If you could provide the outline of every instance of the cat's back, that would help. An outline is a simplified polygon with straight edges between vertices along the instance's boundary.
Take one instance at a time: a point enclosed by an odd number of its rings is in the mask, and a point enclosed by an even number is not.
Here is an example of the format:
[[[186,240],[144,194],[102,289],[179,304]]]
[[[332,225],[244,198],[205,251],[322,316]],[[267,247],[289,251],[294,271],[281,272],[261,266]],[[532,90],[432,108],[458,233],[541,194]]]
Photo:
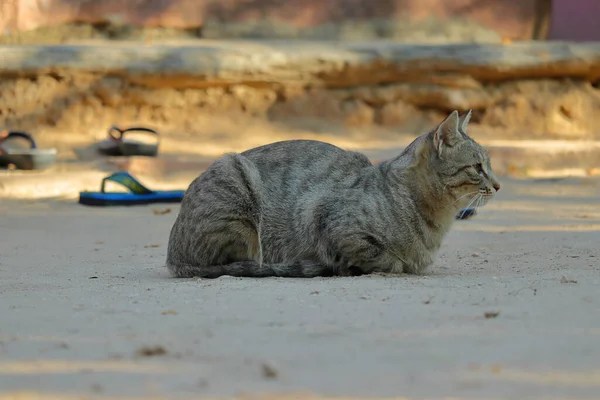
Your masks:
[[[346,151],[332,144],[315,140],[287,140],[272,143],[250,149],[240,153],[245,157],[249,159],[259,167],[268,166],[277,166],[283,163],[286,165],[301,164],[314,161],[316,159],[322,159],[341,155],[347,152]]]
[[[258,169],[262,179],[267,183],[282,184],[288,186],[338,182],[350,177],[356,171],[372,165],[366,156],[360,153],[345,150],[329,143],[315,140],[290,140],[272,143],[248,150],[240,154],[252,162]]]

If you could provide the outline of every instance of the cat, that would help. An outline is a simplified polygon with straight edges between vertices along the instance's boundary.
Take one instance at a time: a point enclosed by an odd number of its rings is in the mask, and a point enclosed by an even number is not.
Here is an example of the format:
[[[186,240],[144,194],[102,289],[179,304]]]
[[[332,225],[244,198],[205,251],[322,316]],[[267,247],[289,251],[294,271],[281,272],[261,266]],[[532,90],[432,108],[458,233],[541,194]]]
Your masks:
[[[453,110],[434,130],[417,138],[395,158],[373,165],[365,155],[315,140],[290,140],[269,144],[238,153],[225,155],[212,164],[191,183],[185,194],[169,237],[166,264],[172,276],[214,278],[224,275],[254,277],[276,276],[281,277],[352,276],[376,272],[392,274],[409,273],[421,275],[432,262],[459,209],[484,205],[500,190],[500,184],[493,173],[488,152],[465,133],[472,114],[470,110],[464,116]]]

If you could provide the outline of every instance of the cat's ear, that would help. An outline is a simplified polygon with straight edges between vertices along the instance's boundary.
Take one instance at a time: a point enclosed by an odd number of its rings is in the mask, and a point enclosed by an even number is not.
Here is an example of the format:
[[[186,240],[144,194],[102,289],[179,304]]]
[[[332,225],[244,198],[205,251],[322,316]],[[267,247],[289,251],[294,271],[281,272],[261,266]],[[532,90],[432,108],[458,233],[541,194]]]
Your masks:
[[[462,136],[459,131],[459,113],[455,110],[438,126],[434,133],[433,142],[435,149],[440,157],[445,146],[452,147],[462,140]]]
[[[471,119],[472,113],[472,109],[470,109],[464,114],[459,116],[459,125],[462,132],[466,134],[467,130],[467,127]]]

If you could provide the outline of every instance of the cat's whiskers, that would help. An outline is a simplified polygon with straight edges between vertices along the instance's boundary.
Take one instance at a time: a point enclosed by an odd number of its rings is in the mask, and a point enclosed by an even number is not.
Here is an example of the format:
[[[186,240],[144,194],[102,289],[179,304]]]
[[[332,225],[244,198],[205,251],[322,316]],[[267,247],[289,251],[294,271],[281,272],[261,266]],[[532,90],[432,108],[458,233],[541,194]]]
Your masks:
[[[473,194],[477,194],[478,192],[476,191],[472,191],[474,192],[470,192],[463,195],[456,199],[451,205],[453,205],[460,200],[465,197]]]
[[[478,199],[481,195],[479,193],[474,196],[473,197],[469,202],[466,207],[463,208],[467,209],[470,208],[473,203],[478,200]]]
[[[482,195],[479,193],[477,193],[470,201],[466,207],[463,210],[459,218],[462,219],[464,215],[470,207],[474,202],[480,200]],[[476,207],[475,208],[476,210]]]
[[[479,195],[478,200],[474,208],[476,212],[478,209],[482,204],[485,201],[484,196],[485,195]]]

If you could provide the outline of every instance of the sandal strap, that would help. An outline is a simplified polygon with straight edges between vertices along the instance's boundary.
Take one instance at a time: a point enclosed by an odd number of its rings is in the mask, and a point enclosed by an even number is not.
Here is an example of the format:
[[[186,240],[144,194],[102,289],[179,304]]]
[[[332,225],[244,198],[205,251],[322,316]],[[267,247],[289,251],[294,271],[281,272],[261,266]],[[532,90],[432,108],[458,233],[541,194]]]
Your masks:
[[[124,129],[119,128],[117,125],[114,125],[109,128],[108,132],[108,136],[113,140],[117,141],[121,141],[124,135],[128,132],[144,132],[149,133],[155,135],[158,141],[160,140],[160,136],[158,132],[150,128],[138,126]]]
[[[36,149],[37,145],[32,135],[26,132],[18,131],[5,131],[0,132],[0,154],[7,152],[2,148],[2,143],[12,138],[21,138],[26,140],[30,143],[31,149]]]
[[[154,192],[147,188],[131,175],[128,172],[120,171],[106,177],[102,179],[101,188],[101,192],[105,194],[105,186],[107,181],[111,181],[120,184],[129,190],[131,193],[140,195],[143,194],[150,194]]]

